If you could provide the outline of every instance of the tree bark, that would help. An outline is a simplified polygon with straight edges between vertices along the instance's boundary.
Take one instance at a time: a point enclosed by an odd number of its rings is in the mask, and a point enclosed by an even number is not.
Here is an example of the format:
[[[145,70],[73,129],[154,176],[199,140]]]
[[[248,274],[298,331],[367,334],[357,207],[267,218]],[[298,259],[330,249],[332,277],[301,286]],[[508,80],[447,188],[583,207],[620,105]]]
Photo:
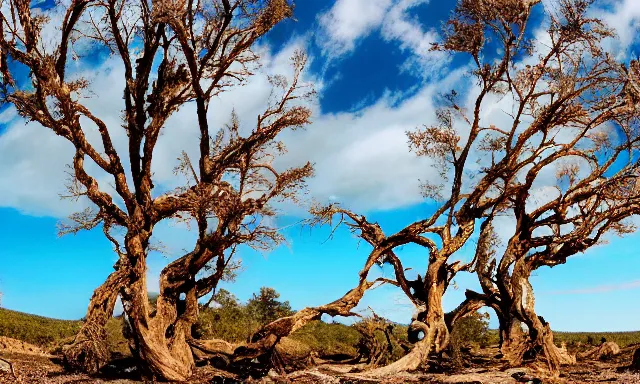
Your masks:
[[[376,377],[385,377],[395,375],[401,372],[418,370],[427,361],[432,348],[437,354],[447,347],[449,342],[449,331],[442,305],[442,298],[446,289],[448,273],[446,267],[446,258],[433,257],[430,261],[424,281],[427,301],[424,310],[411,324],[410,331],[421,331],[425,336],[416,343],[413,349],[406,355],[392,364],[366,372],[363,376]]]
[[[502,316],[499,315],[501,335],[501,352],[513,367],[522,365],[525,359],[541,356],[545,359],[551,372],[557,373],[561,365],[576,364],[575,356],[569,355],[566,350],[557,347],[554,343],[553,335],[549,323],[535,313],[535,301],[532,286],[529,281],[531,268],[522,257],[515,262],[513,271],[509,280],[509,290],[502,290],[501,298],[503,307]],[[525,335],[521,329],[522,322],[527,326],[528,331]]]
[[[195,284],[186,293],[186,301],[182,313],[178,314],[178,305],[179,293],[168,289],[169,283],[163,270],[160,281],[160,293],[154,310],[150,304],[147,290],[146,275],[146,247],[149,236],[131,231],[125,236],[125,245],[127,257],[126,264],[119,267],[127,273],[128,281],[121,291],[124,309],[130,326],[130,344],[138,358],[143,376],[152,379],[156,378],[172,381],[185,381],[191,376],[195,364],[187,340],[190,336],[191,326],[197,318],[197,299],[195,295]]]
[[[189,308],[179,316],[176,309],[177,305],[161,294],[158,298],[155,312],[140,313],[139,309],[133,307],[128,311],[129,321],[131,328],[133,343],[141,364],[144,375],[152,379],[159,378],[172,381],[185,381],[191,376],[195,365],[192,353],[187,341],[190,337],[191,327],[194,321],[192,316],[193,312],[197,317],[197,309]],[[149,299],[146,291],[146,284],[144,277],[128,288],[133,300],[140,301]]]
[[[504,359],[508,361],[511,366],[520,366],[529,347],[528,336],[523,330],[521,321],[508,315],[504,316],[498,315],[500,336],[500,350]]]
[[[99,372],[108,362],[110,358],[110,354],[107,343],[106,324],[113,315],[114,308],[120,290],[123,286],[126,279],[126,275],[123,269],[118,269],[110,275],[104,283],[94,291],[88,309],[86,319],[72,344],[63,347],[64,363],[67,368],[73,371],[79,371],[92,374]]]
[[[131,302],[139,304],[131,305],[128,312],[135,347],[141,363],[145,365],[142,368],[145,375],[153,379],[158,378],[173,381],[183,381],[188,379],[192,374],[195,365],[192,353],[187,341],[190,337],[191,327],[197,317],[197,300],[195,296],[195,286],[187,295],[184,313],[178,314],[178,304],[179,296],[175,294],[166,295],[164,287],[165,282],[161,277],[160,288],[160,294],[157,300],[155,311],[151,311],[149,307],[146,280],[145,274],[141,274],[136,281],[128,287]]]
[[[349,291],[341,298],[331,303],[318,307],[305,308],[292,315],[278,319],[268,324],[253,335],[249,343],[236,345],[220,340],[198,340],[190,339],[189,342],[196,356],[204,360],[211,358],[222,358],[229,366],[246,360],[264,356],[272,353],[280,339],[287,336],[312,321],[320,319],[323,314],[334,316],[350,316],[354,315],[351,311],[359,302],[365,293],[376,281],[370,282],[365,279],[371,265],[368,264],[361,274],[360,283],[353,289]]]

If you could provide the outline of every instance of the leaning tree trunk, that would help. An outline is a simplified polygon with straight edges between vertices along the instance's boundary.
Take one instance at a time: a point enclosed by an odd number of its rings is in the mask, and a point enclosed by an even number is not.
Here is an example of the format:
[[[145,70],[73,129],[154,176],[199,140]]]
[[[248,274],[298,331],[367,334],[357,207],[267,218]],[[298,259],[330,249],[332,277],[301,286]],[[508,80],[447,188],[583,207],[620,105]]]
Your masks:
[[[112,273],[102,285],[94,291],[88,309],[86,319],[72,344],[63,347],[64,362],[67,368],[73,371],[78,371],[95,374],[107,364],[110,358],[110,354],[107,343],[107,336],[105,328],[107,322],[113,315],[114,308],[120,290],[123,286],[126,278],[126,271],[121,268]]]
[[[413,349],[405,356],[391,364],[366,372],[363,376],[376,377],[392,376],[402,372],[413,371],[418,369],[425,364],[433,348],[437,354],[449,345],[449,332],[442,305],[442,298],[445,292],[447,275],[446,264],[446,258],[432,258],[430,262],[424,282],[427,299],[425,309],[410,325],[411,330],[420,331],[424,334],[423,338],[415,344]]]
[[[324,313],[333,316],[353,316],[352,311],[358,304],[367,290],[378,281],[368,282],[366,278],[369,270],[377,258],[371,255],[370,262],[366,264],[365,268],[360,274],[359,284],[338,300],[322,306],[305,308],[292,315],[278,319],[266,325],[252,336],[250,342],[237,345],[221,340],[200,340],[190,339],[189,342],[197,358],[201,360],[220,359],[226,362],[226,369],[233,370],[234,366],[241,366],[244,361],[264,357],[272,354],[277,344],[282,338],[287,336],[314,320],[319,320]]]
[[[265,368],[269,366],[271,359],[265,359],[273,354],[276,346],[280,340],[312,321],[320,319],[323,314],[327,314],[331,316],[351,316],[355,315],[352,311],[358,304],[366,291],[379,281],[384,281],[384,279],[377,279],[373,281],[367,281],[368,272],[376,263],[385,250],[376,248],[370,255],[364,268],[360,273],[358,285],[349,291],[342,297],[335,301],[319,307],[311,307],[305,308],[290,316],[278,319],[266,325],[252,336],[250,342],[237,345],[220,340],[197,340],[191,339],[189,342],[197,358],[203,361],[215,359],[226,363],[225,369],[232,370],[242,370],[246,361],[258,358],[264,362]]]
[[[535,300],[532,286],[529,281],[531,269],[525,259],[522,258],[516,261],[510,280],[510,297],[502,297],[503,304],[509,304],[510,308],[505,308],[501,324],[502,350],[503,355],[508,359],[511,365],[518,366],[522,364],[525,357],[533,358],[542,355],[546,361],[550,371],[554,373],[558,372],[561,365],[567,365],[576,363],[575,356],[570,355],[563,349],[559,348],[555,345],[550,325],[535,313]],[[522,322],[529,328],[526,337],[522,337],[520,326]]]
[[[195,365],[192,353],[187,341],[190,337],[191,327],[197,318],[198,308],[195,284],[191,284],[187,292],[180,313],[178,313],[180,298],[180,292],[174,291],[172,283],[167,280],[167,272],[169,265],[160,275],[160,293],[157,300],[155,311],[150,306],[147,290],[146,277],[146,267],[143,242],[138,236],[130,236],[125,241],[131,264],[132,275],[135,276],[122,293],[125,311],[128,317],[132,341],[139,359],[143,375],[151,379],[160,379],[172,381],[185,381],[192,375]]]
[[[368,272],[387,249],[378,247],[371,253],[363,269],[360,273],[358,285],[336,301],[319,307],[305,308],[290,316],[278,319],[267,325],[253,335],[249,343],[236,345],[220,340],[194,340],[191,336],[191,327],[197,319],[198,311],[198,294],[196,282],[185,277],[184,263],[179,260],[165,267],[160,277],[160,291],[155,310],[151,312],[146,289],[146,269],[143,242],[138,237],[130,236],[126,239],[127,252],[130,256],[131,275],[135,276],[122,292],[124,307],[131,327],[132,339],[141,362],[142,373],[152,379],[161,379],[173,381],[185,381],[192,375],[194,365],[194,354],[198,359],[217,358],[227,362],[227,369],[242,368],[245,361],[267,356],[272,354],[279,340],[314,320],[320,319],[323,313],[333,316],[351,316],[355,314],[351,311],[356,307],[366,291],[382,279],[367,281]],[[180,300],[180,293],[187,295],[184,301]],[[439,301],[444,291],[444,285],[440,290]],[[433,305],[441,310],[441,302]],[[447,330],[442,319],[442,329]],[[438,334],[435,327],[432,334]]]
[[[530,346],[528,335],[522,330],[522,322],[511,315],[511,313],[507,310],[504,314],[498,314],[500,343],[500,350],[504,359],[508,361],[511,366],[518,366],[522,365],[524,357]]]

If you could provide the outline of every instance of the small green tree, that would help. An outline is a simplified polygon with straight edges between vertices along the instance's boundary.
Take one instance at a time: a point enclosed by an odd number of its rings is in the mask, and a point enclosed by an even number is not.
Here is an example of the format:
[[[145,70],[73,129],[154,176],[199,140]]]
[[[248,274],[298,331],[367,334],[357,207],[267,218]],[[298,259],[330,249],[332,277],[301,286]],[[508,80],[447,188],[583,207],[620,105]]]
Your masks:
[[[246,326],[250,321],[246,308],[239,302],[238,298],[225,289],[220,289],[214,296],[211,301],[212,305],[201,310],[199,314],[199,318],[192,330],[193,337],[209,339],[214,338],[223,339],[230,342],[241,342],[246,341],[253,331],[253,327]]]
[[[272,288],[262,287],[258,294],[253,294],[246,304],[241,304],[238,298],[225,289],[221,289],[212,297],[211,305],[201,310],[198,321],[192,329],[193,336],[199,338],[219,338],[231,342],[240,342],[248,340],[252,334],[265,325],[281,317],[293,314],[288,301],[281,302],[277,300],[281,295]]]
[[[490,317],[488,313],[475,312],[458,320],[455,324],[451,335],[452,339],[457,339],[462,346],[486,347],[489,343],[490,339],[489,326],[489,321]]]
[[[449,348],[449,353],[451,357],[453,365],[455,369],[461,369],[463,365],[462,348],[477,347],[485,347],[490,343],[489,322],[490,317],[488,313],[475,312],[456,321],[451,334]]]
[[[221,289],[213,295],[213,302],[215,308],[237,308],[241,306],[238,298],[230,292],[225,289]]]
[[[263,326],[281,317],[293,315],[293,312],[288,301],[279,301],[280,294],[275,289],[268,287],[261,287],[258,295],[254,293],[252,298],[247,303],[247,308],[252,315],[253,318],[257,320],[260,326]]]

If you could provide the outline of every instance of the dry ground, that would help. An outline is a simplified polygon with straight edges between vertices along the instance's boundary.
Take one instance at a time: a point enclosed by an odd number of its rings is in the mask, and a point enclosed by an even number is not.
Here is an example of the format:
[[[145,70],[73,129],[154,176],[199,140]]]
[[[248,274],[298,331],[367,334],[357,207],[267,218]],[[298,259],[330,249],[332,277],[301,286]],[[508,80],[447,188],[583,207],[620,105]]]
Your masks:
[[[442,384],[446,383],[485,384],[518,384],[512,375],[518,372],[525,372],[528,376],[540,379],[542,383],[564,384],[601,383],[640,384],[640,374],[626,371],[621,369],[629,364],[634,347],[622,349],[622,353],[609,361],[580,361],[577,365],[564,368],[560,377],[555,378],[546,376],[543,369],[536,366],[531,366],[524,368],[506,368],[502,362],[493,358],[497,350],[493,348],[478,351],[467,359],[467,367],[458,372],[438,373],[414,373],[381,380],[374,380],[366,378],[357,373],[361,367],[352,365],[325,364],[303,371],[296,372],[286,375],[277,375],[273,373],[263,379],[246,381],[256,384],[287,383],[344,383],[362,384],[377,383],[425,383]],[[118,384],[143,383],[136,379],[135,370],[128,373],[124,370],[125,364],[117,369],[113,366],[111,371],[100,377],[92,377],[81,374],[65,373],[57,357],[28,351],[12,352],[0,350],[0,357],[13,363],[16,378],[8,372],[0,371],[0,383],[31,383],[58,384],[105,383]],[[199,367],[195,376],[190,383],[194,384],[207,383],[239,383],[239,380],[228,375],[224,378],[220,372],[210,367]]]

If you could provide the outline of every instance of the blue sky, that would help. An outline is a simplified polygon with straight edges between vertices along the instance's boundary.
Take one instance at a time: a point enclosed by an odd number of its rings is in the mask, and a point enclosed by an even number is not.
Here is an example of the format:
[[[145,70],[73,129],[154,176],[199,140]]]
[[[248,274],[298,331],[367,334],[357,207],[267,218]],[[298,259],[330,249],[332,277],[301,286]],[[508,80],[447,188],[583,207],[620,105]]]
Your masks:
[[[314,122],[306,131],[287,134],[284,138],[290,150],[283,164],[312,160],[316,165],[316,176],[310,183],[312,197],[320,201],[338,201],[378,222],[390,233],[430,213],[434,206],[423,202],[418,192],[419,182],[434,175],[429,161],[409,154],[404,132],[433,119],[433,107],[439,91],[468,88],[469,79],[463,76],[464,59],[427,51],[430,41],[436,41],[439,27],[455,2],[416,0],[298,0],[294,20],[281,23],[262,43],[263,73],[287,72],[287,59],[294,48],[304,48],[312,59],[306,77],[317,85],[318,99],[314,105]],[[72,319],[83,317],[92,292],[110,272],[116,258],[100,230],[59,238],[56,234],[56,222],[85,204],[59,200],[59,194],[64,192],[64,167],[71,159],[69,144],[39,127],[22,123],[8,107],[0,116],[0,286],[3,307],[57,318]],[[636,253],[639,236],[631,235],[572,258],[566,265],[538,270],[532,280],[536,293],[536,310],[558,330],[639,330],[637,298],[640,293],[640,260]],[[224,286],[244,301],[262,286],[273,286],[295,309],[333,301],[354,286],[369,249],[343,228],[330,240],[328,228],[304,228],[296,225],[304,210],[291,207],[279,221],[290,244],[265,254],[243,251],[243,269],[236,282]],[[121,88],[118,82],[119,67],[116,59],[100,56],[90,64],[94,88],[101,91],[93,105],[107,122],[117,123]],[[179,132],[192,119],[187,111],[172,120],[160,142],[156,175],[163,185],[171,188],[174,153],[190,146],[197,133]],[[214,110],[213,122],[223,123],[232,107],[249,121],[269,93],[263,74],[258,74],[247,86],[223,96]],[[611,46],[621,55],[633,55],[635,27],[640,17],[640,6],[632,0],[602,3],[601,15],[619,29],[620,41]],[[149,257],[150,290],[165,263],[191,244],[194,236],[181,226],[161,225],[155,233],[168,248],[168,256],[154,254]],[[360,308],[373,307],[379,314],[406,323],[413,309],[394,287],[381,287],[367,294]],[[445,297],[445,308],[452,309],[460,302],[465,288],[476,288],[475,276],[461,274]],[[426,267],[426,253],[415,246],[400,250],[404,265],[422,274]],[[467,260],[473,247],[471,242],[455,257]],[[386,267],[374,273],[390,275]],[[544,6],[554,7],[550,0]]]

